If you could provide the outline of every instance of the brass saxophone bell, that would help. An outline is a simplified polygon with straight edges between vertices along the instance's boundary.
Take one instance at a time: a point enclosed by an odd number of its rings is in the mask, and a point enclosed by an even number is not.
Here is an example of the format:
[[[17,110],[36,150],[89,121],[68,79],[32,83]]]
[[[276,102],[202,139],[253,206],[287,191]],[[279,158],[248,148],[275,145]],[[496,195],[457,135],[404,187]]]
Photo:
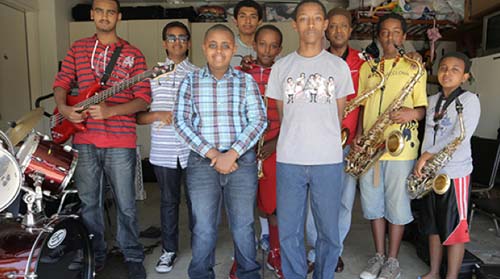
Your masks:
[[[388,136],[385,143],[386,149],[388,153],[392,156],[399,156],[402,152],[404,148],[404,142],[403,137],[401,132],[397,130],[393,130]]]
[[[432,188],[435,193],[439,195],[442,195],[447,192],[451,184],[450,179],[447,174],[440,174],[436,176],[433,181]]]

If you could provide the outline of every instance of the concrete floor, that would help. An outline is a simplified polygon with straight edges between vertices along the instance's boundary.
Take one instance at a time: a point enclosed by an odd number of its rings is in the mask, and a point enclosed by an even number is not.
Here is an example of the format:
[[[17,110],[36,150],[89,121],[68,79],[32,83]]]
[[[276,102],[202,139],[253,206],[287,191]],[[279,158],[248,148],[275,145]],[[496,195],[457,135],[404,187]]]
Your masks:
[[[368,259],[374,252],[370,230],[369,222],[362,217],[359,199],[356,199],[351,230],[345,242],[345,248],[343,256],[345,267],[343,273],[337,273],[335,277],[341,279],[348,279],[358,278]],[[187,268],[191,259],[190,240],[187,223],[187,214],[185,203],[182,201],[180,223],[180,249],[174,269],[169,274],[157,274],[154,268],[161,252],[161,245],[153,249],[146,257],[144,264],[148,274],[148,279],[180,279],[187,278]],[[496,237],[492,221],[481,214],[475,214],[471,235],[471,242],[466,245],[467,249],[487,263],[500,264],[500,238]],[[215,270],[217,278],[227,278],[232,262],[233,249],[232,240],[224,217],[219,230],[216,254],[216,261]],[[138,201],[140,229],[144,230],[150,226],[159,226],[159,191],[156,183],[146,183],[147,200]],[[427,271],[429,267],[417,257],[414,244],[403,242],[401,247],[399,260],[402,270],[402,279],[413,279]],[[98,279],[110,278],[117,279],[126,278],[126,269],[119,258],[110,257],[104,271],[97,276]],[[159,239],[149,239],[141,238],[141,242],[146,246],[158,243]],[[264,269],[262,278],[275,278],[272,272]],[[264,258],[263,252],[258,252],[258,260],[263,262]],[[310,274],[308,278],[313,278]]]

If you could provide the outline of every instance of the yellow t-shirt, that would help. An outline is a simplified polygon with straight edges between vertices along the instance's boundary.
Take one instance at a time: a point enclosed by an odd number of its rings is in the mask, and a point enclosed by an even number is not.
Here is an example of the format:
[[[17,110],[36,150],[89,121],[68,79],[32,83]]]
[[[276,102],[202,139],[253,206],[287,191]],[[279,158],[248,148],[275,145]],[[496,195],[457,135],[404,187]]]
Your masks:
[[[395,59],[388,59],[382,62],[384,64],[383,71],[386,79],[384,91],[378,90],[364,102],[363,131],[366,133],[369,129],[392,102],[396,98],[400,95],[404,86],[413,78],[417,71],[417,67],[401,57],[392,70]],[[418,134],[418,121],[412,121],[404,124],[394,124],[388,127],[384,132],[385,138],[394,130],[399,130],[403,135],[405,145],[401,155],[394,157],[387,153],[382,156],[380,160],[412,160],[417,158],[419,145]],[[404,101],[402,106],[411,108],[427,106],[426,83],[426,74],[425,72],[414,87],[412,92]],[[372,74],[368,63],[364,63],[360,70],[358,92],[363,92],[376,86],[380,80],[378,74]],[[381,70],[381,64],[377,65]]]

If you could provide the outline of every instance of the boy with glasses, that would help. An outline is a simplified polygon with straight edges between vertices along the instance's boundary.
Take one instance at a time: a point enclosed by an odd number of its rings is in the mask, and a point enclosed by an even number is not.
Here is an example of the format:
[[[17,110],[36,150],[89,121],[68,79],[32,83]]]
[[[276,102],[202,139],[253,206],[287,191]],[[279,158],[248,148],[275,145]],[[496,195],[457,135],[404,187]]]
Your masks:
[[[162,253],[155,268],[158,273],[166,273],[172,270],[177,255],[179,243],[179,208],[181,192],[181,184],[185,184],[184,179],[189,152],[189,147],[178,139],[174,130],[172,110],[178,94],[178,89],[183,78],[189,73],[198,68],[188,61],[188,52],[191,45],[189,29],[182,23],[175,21],[167,24],[162,31],[163,46],[166,52],[167,57],[163,65],[175,64],[175,71],[156,78],[150,81],[153,100],[149,111],[139,113],[136,120],[140,124],[152,124],[151,131],[151,142],[150,161],[154,169],[160,190],[162,245]],[[186,200],[188,211],[192,208],[186,191]],[[189,222],[191,225],[191,217],[189,213]]]

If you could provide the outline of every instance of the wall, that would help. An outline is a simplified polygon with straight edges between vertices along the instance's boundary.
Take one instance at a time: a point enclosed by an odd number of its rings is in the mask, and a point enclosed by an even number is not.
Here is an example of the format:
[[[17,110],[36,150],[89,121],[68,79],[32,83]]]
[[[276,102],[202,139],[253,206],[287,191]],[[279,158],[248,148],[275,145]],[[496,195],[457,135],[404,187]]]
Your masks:
[[[69,34],[68,27],[71,20],[71,7],[85,0],[23,0],[15,2],[23,5],[26,12],[29,65],[31,94],[33,107],[36,99],[41,96],[52,93],[52,84],[58,69],[58,61],[63,59],[69,44]],[[48,119],[44,118],[42,122],[37,128],[37,130],[48,135]],[[52,112],[54,105],[53,100],[46,100],[42,104],[46,111]]]
[[[472,63],[471,72],[474,77],[474,82],[465,88],[473,92],[478,94],[480,101],[481,109],[481,113],[478,125],[474,135],[492,139],[496,139],[497,137],[500,125],[500,96],[499,98],[500,92],[498,84],[498,74],[500,71],[500,54],[492,54],[494,55],[485,56],[472,59]]]

